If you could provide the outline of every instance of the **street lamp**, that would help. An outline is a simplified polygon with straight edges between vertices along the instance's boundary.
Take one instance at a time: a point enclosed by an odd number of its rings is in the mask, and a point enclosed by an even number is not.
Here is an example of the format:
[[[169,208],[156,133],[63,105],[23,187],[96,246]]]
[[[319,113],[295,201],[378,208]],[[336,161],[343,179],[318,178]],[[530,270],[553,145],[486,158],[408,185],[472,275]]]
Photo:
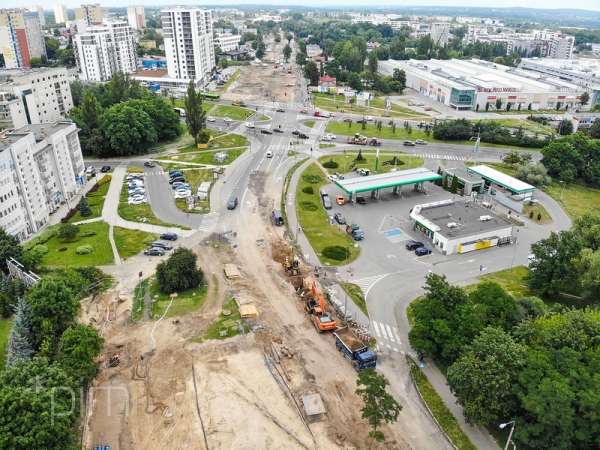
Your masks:
[[[504,423],[499,425],[500,428],[503,429],[507,426],[511,424],[512,424],[512,427],[510,431],[508,439],[504,448],[504,450],[508,450],[509,444],[511,441],[512,436],[515,428],[515,421],[510,421],[512,422]],[[514,448],[516,448],[516,445],[513,443]]]
[[[344,322],[347,322],[347,308],[348,292],[349,276],[353,276],[354,269],[350,266],[347,270],[347,277],[345,298],[344,311],[345,316],[344,318]]]
[[[564,192],[566,185],[567,184],[563,181],[561,181],[559,182],[563,184],[563,188],[561,192],[560,201],[562,202],[563,200]]]
[[[519,230],[517,230],[517,233],[515,237],[514,246],[514,250],[512,260],[511,259],[510,271],[512,271],[513,266],[516,253],[517,246],[516,248],[516,246],[518,235]]]

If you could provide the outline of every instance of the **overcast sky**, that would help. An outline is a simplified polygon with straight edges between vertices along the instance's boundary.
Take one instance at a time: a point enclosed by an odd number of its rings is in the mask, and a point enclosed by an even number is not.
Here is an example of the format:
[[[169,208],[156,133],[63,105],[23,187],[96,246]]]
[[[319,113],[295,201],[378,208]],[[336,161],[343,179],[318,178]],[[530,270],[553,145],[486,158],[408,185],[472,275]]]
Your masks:
[[[472,0],[417,0],[377,0],[372,6],[378,5],[385,6],[463,6],[488,7],[510,7],[515,6],[546,9],[573,8],[600,11],[600,0],[579,0],[573,4],[560,0],[529,0],[525,2],[521,0],[486,0],[482,1]],[[141,4],[145,6],[170,4],[203,5],[194,2],[184,0],[174,3],[166,3],[162,0],[146,0],[142,2],[133,0],[124,1],[120,0],[97,0],[91,1],[55,0],[51,3],[38,2],[37,4],[42,4],[46,10],[52,10],[54,3],[64,3],[69,8],[77,7],[85,3],[99,3],[103,6],[114,7],[121,7],[129,5]],[[324,6],[322,1],[316,0],[247,0],[242,4],[271,4],[283,7],[298,5]],[[365,2],[361,0],[328,0],[327,7],[346,6],[365,6]],[[0,7],[23,7],[23,0],[3,0]],[[241,4],[240,0],[218,0],[219,5]],[[208,2],[203,4],[212,4]]]

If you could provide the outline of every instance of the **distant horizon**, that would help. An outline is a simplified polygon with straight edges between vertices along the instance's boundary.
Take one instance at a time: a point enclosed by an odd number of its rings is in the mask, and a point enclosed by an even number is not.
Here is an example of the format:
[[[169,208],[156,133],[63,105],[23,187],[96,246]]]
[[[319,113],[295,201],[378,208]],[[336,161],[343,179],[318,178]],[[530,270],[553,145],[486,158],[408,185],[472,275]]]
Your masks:
[[[530,0],[526,6],[519,0],[498,1],[493,4],[482,5],[473,0],[425,0],[418,4],[413,4],[414,0],[380,0],[377,5],[370,5],[366,8],[364,3],[357,0],[351,1],[343,0],[333,0],[325,7],[317,0],[306,0],[302,5],[292,1],[286,2],[271,0],[249,0],[243,3],[238,0],[222,0],[218,4],[200,4],[190,1],[184,2],[166,3],[162,0],[152,0],[143,2],[143,6],[154,8],[179,5],[204,7],[210,9],[227,7],[261,5],[278,9],[315,7],[319,9],[332,10],[339,8],[351,8],[372,9],[383,7],[398,9],[405,8],[427,8],[438,7],[490,9],[499,8],[503,9],[512,8],[547,10],[579,10],[593,12],[600,12],[600,2],[596,0],[583,0],[578,3],[576,8],[565,7],[563,0]],[[51,5],[42,5],[45,11],[53,11],[54,4],[66,4],[69,9],[79,7],[87,2],[70,0],[65,2],[57,1]],[[142,2],[130,1],[131,5],[126,5],[116,0],[100,1],[100,6],[114,8],[125,8]],[[8,0],[1,8],[27,7],[17,0]]]

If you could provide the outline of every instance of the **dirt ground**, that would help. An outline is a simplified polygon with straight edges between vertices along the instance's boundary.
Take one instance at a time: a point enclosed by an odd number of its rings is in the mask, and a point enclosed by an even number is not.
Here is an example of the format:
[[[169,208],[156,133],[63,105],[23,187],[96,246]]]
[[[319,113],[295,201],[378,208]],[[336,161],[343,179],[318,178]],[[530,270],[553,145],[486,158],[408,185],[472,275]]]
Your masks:
[[[226,100],[232,100],[257,101],[261,100],[281,102],[293,101],[296,82],[295,74],[287,74],[288,63],[283,69],[281,65],[276,69],[274,64],[269,64],[268,67],[256,66],[241,66],[241,73],[225,92],[221,93],[221,97]]]

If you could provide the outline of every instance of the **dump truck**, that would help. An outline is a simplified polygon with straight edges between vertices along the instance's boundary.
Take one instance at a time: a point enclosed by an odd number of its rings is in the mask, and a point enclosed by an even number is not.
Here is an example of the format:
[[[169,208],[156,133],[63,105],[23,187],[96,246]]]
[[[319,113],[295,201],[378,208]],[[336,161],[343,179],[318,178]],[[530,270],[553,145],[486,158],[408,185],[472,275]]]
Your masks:
[[[360,227],[355,223],[351,223],[346,225],[346,233],[355,240],[363,240],[364,236],[364,232],[358,228]]]
[[[232,104],[232,106],[236,106],[245,107],[246,105],[244,101],[233,101]]]
[[[348,327],[335,330],[333,333],[338,351],[348,360],[357,371],[361,371],[368,368],[376,368],[377,355],[366,346],[361,340],[356,337]]]
[[[374,137],[369,141],[369,145],[372,146],[380,146],[383,144],[378,139]]]
[[[364,137],[359,134],[361,133],[356,133],[354,137],[350,137],[346,140],[348,144],[361,145],[367,145],[367,141]]]
[[[313,280],[311,291],[306,297],[305,302],[306,302],[305,309],[310,315],[313,323],[318,333],[322,333],[325,331],[334,331],[337,327],[336,320],[330,312],[326,310],[323,296],[319,290],[317,283]]]

